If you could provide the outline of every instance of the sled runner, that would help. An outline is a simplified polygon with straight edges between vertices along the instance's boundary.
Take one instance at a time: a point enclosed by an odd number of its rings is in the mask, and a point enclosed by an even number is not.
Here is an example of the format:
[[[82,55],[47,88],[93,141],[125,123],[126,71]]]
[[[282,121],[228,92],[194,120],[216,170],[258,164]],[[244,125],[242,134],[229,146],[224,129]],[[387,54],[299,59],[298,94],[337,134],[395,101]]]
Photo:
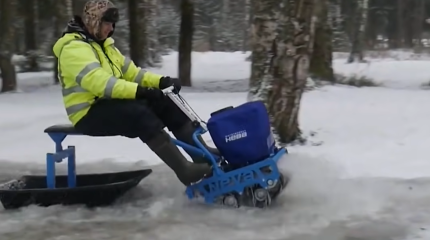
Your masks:
[[[64,149],[62,143],[67,136],[72,135],[83,135],[76,131],[72,125],[67,124],[50,126],[44,130],[54,142],[55,146],[55,152],[46,154],[46,176],[31,175],[25,176],[0,184],[0,201],[5,209],[13,209],[31,205],[48,206],[61,204],[64,205],[83,204],[89,207],[104,206],[112,204],[115,200],[131,189],[138,185],[141,180],[151,174],[152,169],[111,173],[88,174],[76,175],[76,159],[75,146],[69,146]],[[64,159],[67,159],[67,175],[56,175],[56,163],[62,163]]]
[[[271,131],[269,119],[265,106],[261,101],[249,102],[236,107],[228,107],[212,113],[208,123],[202,121],[181,96],[174,93],[172,87],[162,91],[188,116],[195,125],[196,129],[193,136],[197,148],[173,138],[172,141],[178,146],[192,153],[204,156],[211,165],[213,170],[212,174],[186,188],[185,192],[189,199],[202,197],[206,203],[211,204],[217,203],[234,207],[245,206],[260,207],[267,207],[277,198],[288,182],[288,178],[278,171],[277,163],[288,151],[284,148],[276,148]],[[151,174],[151,169],[124,172],[76,175],[76,159],[75,146],[63,147],[62,143],[68,135],[83,135],[75,130],[72,125],[53,125],[44,130],[55,143],[55,152],[46,154],[46,176],[28,175],[0,184],[0,200],[5,209],[17,208],[34,204],[42,206],[81,204],[91,207],[109,205],[129,190],[138,185],[141,180]],[[211,154],[197,138],[206,132],[210,134],[221,156]],[[56,163],[61,163],[67,158],[67,175],[57,176],[55,169]]]
[[[115,200],[129,190],[136,186],[141,180],[149,175],[153,171],[151,169],[114,173],[91,174],[77,175],[75,179],[77,183],[74,187],[69,187],[68,180],[68,176],[55,176],[56,188],[47,188],[46,180],[46,176],[24,176],[18,179],[0,185],[0,197],[2,204],[5,209],[13,209],[31,205],[48,206],[61,204],[65,205],[82,204],[88,207],[105,206],[112,204]]]

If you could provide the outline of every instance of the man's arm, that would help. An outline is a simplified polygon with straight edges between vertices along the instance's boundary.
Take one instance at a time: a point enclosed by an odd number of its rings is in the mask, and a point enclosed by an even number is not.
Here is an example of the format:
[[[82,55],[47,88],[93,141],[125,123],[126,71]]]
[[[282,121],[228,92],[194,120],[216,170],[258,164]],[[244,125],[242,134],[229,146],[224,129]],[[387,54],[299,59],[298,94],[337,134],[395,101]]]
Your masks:
[[[144,87],[159,88],[160,83],[160,79],[164,76],[162,75],[156,74],[145,70],[141,68],[136,66],[133,61],[129,58],[124,56],[117,48],[113,48],[123,57],[121,68],[121,70],[123,74],[124,79],[127,81],[138,83],[139,85]]]
[[[138,85],[137,83],[126,81],[123,79],[118,79],[102,68],[99,61],[93,51],[91,46],[87,43],[79,41],[73,41],[73,42],[65,46],[64,47],[59,60],[61,68],[62,75],[71,77],[75,79],[76,83],[84,89],[99,97],[126,99],[132,99],[136,98],[136,93]]]

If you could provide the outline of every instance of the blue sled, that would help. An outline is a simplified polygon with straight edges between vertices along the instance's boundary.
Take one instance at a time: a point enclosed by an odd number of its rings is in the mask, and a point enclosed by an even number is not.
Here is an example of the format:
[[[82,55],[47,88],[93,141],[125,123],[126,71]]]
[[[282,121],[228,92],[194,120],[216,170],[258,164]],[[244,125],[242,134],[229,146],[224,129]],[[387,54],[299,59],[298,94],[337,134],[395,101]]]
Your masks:
[[[288,153],[285,148],[277,149],[267,158],[255,163],[228,171],[224,171],[225,167],[221,164],[223,160],[222,156],[215,155],[209,152],[198,139],[198,137],[206,132],[201,126],[193,133],[193,138],[198,148],[172,138],[172,141],[178,146],[189,152],[203,156],[210,162],[213,167],[213,174],[209,177],[202,180],[186,188],[186,194],[190,200],[191,199],[195,198],[197,193],[203,196],[206,203],[211,204],[215,203],[219,198],[230,194],[235,194],[242,195],[246,188],[257,186],[264,189],[270,188],[270,185],[281,180],[282,182],[282,176],[277,167],[277,163],[284,155]],[[265,169],[270,169],[270,172],[263,170]]]

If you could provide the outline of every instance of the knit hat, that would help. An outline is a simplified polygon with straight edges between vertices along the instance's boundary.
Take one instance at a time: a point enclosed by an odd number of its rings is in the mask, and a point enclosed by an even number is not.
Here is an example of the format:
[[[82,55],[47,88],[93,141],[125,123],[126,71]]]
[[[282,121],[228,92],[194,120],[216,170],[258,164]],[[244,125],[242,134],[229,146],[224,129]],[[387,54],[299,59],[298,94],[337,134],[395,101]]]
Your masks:
[[[115,23],[119,20],[118,10],[113,3],[108,0],[89,0],[84,7],[82,18],[85,25],[88,31],[92,33],[97,40],[102,40],[100,35],[101,33],[101,25],[103,21]]]

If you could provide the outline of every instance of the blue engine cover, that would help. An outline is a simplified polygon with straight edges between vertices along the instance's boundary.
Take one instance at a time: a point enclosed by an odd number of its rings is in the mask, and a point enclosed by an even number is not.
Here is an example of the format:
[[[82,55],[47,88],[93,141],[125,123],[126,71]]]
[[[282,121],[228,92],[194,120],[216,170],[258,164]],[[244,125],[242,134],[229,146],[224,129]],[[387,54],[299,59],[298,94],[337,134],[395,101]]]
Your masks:
[[[264,103],[260,101],[248,102],[237,107],[225,110],[214,114],[209,120],[207,124],[208,130],[216,146],[227,161],[233,165],[244,165],[254,163],[269,157],[274,150],[275,146],[275,142],[271,130],[269,117]]]

